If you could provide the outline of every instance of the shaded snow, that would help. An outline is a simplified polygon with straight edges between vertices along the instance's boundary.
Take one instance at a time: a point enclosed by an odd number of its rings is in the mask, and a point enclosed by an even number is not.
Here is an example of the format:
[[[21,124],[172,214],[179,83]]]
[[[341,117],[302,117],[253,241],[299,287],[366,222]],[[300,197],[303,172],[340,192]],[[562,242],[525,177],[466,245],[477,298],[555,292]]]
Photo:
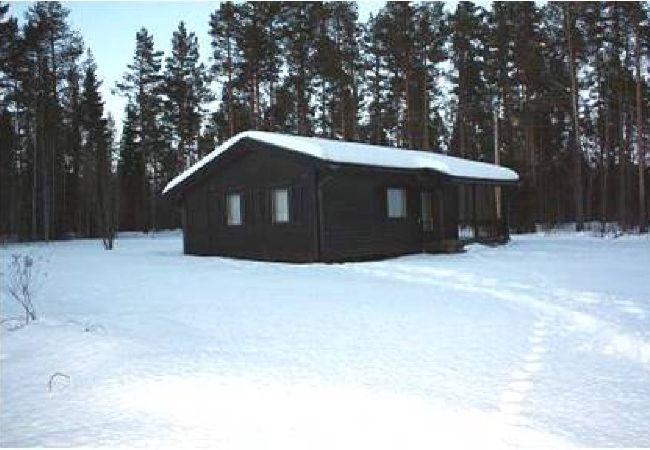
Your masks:
[[[0,249],[3,265],[15,251],[47,256],[47,277],[35,302],[41,318],[24,329],[0,332],[0,445],[9,446],[183,445],[234,448],[437,448],[458,445],[476,448],[495,447],[650,446],[650,239],[602,239],[573,235],[515,237],[507,246],[490,248],[472,244],[464,254],[411,256],[384,261],[333,265],[294,265],[181,255],[181,235],[174,233],[153,237],[121,236],[114,251],[106,253],[96,241],[78,241],[39,245],[10,245]],[[48,379],[56,371],[70,376],[70,380],[59,379],[48,393]],[[3,316],[17,312],[1,291]]]
[[[169,182],[162,193],[167,193],[185,181],[207,164],[229,149],[242,139],[247,138],[273,145],[292,151],[302,153],[324,161],[404,169],[431,169],[455,177],[469,178],[510,182],[519,180],[517,173],[510,169],[501,166],[449,156],[438,153],[410,150],[312,137],[305,137],[271,132],[255,131],[245,131],[234,136],[222,144],[195,164]]]

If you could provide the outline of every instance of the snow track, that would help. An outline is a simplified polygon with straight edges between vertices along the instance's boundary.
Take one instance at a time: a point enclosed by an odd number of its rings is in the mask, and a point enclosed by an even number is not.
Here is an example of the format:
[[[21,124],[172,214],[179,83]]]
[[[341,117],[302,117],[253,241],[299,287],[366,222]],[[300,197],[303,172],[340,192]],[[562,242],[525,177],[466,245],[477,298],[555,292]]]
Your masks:
[[[626,357],[635,362],[650,366],[650,339],[639,333],[631,334],[621,330],[618,324],[621,317],[627,315],[643,324],[646,314],[640,306],[630,300],[614,300],[612,307],[599,300],[593,300],[594,294],[588,296],[591,300],[587,303],[584,299],[585,294],[564,289],[549,290],[548,282],[543,282],[536,286],[522,285],[518,283],[511,284],[492,278],[480,278],[472,274],[454,272],[447,269],[431,269],[422,267],[381,262],[361,265],[352,269],[361,273],[382,278],[391,278],[395,280],[432,286],[438,289],[450,289],[488,297],[516,304],[561,321],[565,332],[590,334],[590,344],[596,350],[609,355]],[[591,307],[595,304],[606,312],[604,319],[592,313],[583,311],[585,302]],[[540,293],[538,298],[532,294]]]
[[[506,431],[506,442],[513,444],[526,444],[520,441],[521,429],[527,426],[523,413],[525,406],[525,401],[528,394],[534,387],[534,382],[543,365],[543,358],[548,349],[544,346],[547,326],[547,318],[535,320],[529,341],[531,345],[530,351],[522,358],[521,366],[513,372],[511,381],[502,394],[498,410],[506,416],[505,423],[511,428]]]
[[[419,255],[384,261],[335,265],[295,265],[183,256],[179,234],[119,238],[114,252],[104,252],[98,242],[84,241],[0,248],[3,265],[11,253],[28,251],[49,256],[48,277],[36,301],[40,320],[18,331],[0,330],[0,446],[199,446],[229,448],[414,448],[484,447],[650,446],[650,239],[603,240],[578,235],[549,237],[523,236],[498,249],[472,245],[464,255]],[[2,314],[13,316],[17,312],[1,290]],[[48,382],[56,372],[69,376],[56,378],[50,392]]]

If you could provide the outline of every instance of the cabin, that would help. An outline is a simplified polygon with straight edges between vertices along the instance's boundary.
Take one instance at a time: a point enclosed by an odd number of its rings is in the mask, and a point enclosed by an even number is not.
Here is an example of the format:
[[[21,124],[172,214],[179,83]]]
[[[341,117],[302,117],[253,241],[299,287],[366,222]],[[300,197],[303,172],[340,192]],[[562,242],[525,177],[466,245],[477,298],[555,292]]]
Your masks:
[[[195,255],[214,255],[262,260],[296,262],[334,262],[383,258],[413,253],[456,251],[467,241],[504,242],[508,240],[507,206],[510,187],[516,185],[519,176],[510,169],[492,164],[467,160],[436,153],[268,132],[248,131],[235,135],[167,184],[162,194],[178,203],[182,217],[184,253]]]

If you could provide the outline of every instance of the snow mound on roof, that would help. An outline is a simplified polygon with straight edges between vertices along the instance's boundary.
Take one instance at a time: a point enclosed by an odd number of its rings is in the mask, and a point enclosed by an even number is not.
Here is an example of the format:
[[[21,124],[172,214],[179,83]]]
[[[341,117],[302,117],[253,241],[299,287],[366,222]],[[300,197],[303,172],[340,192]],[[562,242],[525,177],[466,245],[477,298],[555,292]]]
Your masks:
[[[321,138],[297,136],[278,133],[257,131],[245,131],[234,136],[223,143],[195,164],[170,181],[164,189],[163,194],[167,193],[188,179],[196,172],[244,138],[248,138],[314,157],[324,161],[403,169],[431,169],[453,177],[508,182],[517,181],[519,177],[515,171],[495,164],[473,161],[436,153],[341,141]]]

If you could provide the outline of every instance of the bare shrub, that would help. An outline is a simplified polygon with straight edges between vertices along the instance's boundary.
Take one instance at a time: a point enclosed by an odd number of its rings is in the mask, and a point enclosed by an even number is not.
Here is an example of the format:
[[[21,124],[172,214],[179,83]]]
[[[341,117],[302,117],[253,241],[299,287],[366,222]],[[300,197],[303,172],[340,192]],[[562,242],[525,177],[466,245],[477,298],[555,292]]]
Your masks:
[[[70,376],[66,374],[60,372],[56,372],[50,376],[48,384],[48,392],[52,393],[54,388],[57,387],[60,389],[68,386],[70,382]]]
[[[26,254],[12,254],[10,263],[6,277],[6,281],[7,289],[12,298],[23,308],[25,316],[25,325],[36,318],[36,314],[33,302],[37,288],[42,278],[46,275],[41,272],[37,266],[37,262],[41,262],[41,259],[36,259],[30,255]]]

